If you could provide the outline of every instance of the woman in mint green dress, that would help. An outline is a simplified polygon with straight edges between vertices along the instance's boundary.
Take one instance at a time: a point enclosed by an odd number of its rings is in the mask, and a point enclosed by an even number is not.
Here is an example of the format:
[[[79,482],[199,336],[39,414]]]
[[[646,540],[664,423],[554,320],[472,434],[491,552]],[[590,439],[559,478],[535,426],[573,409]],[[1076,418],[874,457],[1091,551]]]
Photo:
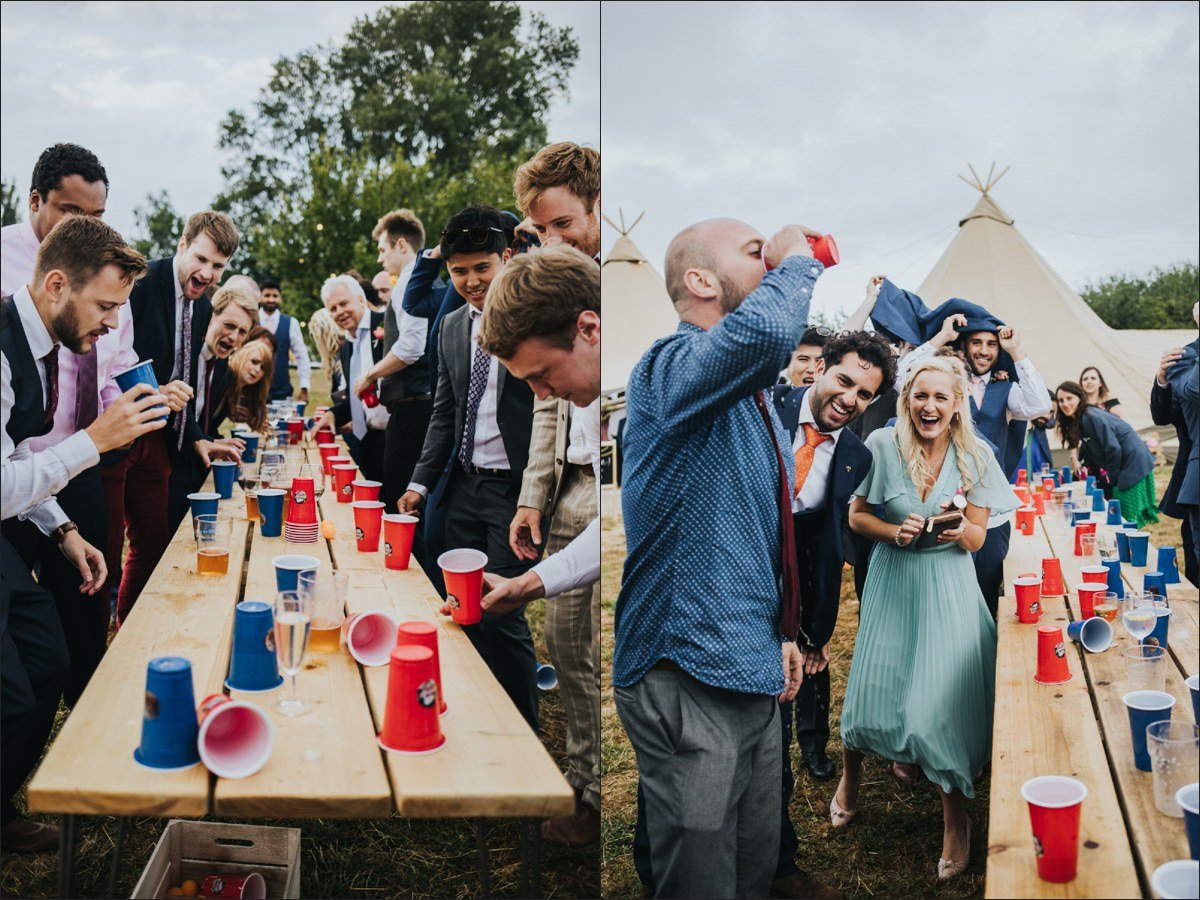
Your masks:
[[[996,628],[979,590],[971,554],[983,544],[989,514],[1003,514],[1017,507],[1016,499],[991,449],[975,435],[970,416],[967,370],[957,358],[936,356],[911,369],[900,388],[896,426],[875,431],[866,442],[874,457],[871,471],[855,493],[849,514],[851,529],[876,541],[862,599],[859,626],[841,719],[845,772],[829,808],[835,828],[849,824],[856,812],[863,757],[867,752],[919,767],[941,790],[944,820],[943,848],[937,874],[943,881],[963,872],[969,859],[970,824],[964,799],[974,796],[973,777],[987,762],[991,747],[995,664]],[[943,511],[960,492],[966,503],[962,525],[941,535],[935,547],[918,550],[912,545],[928,517]]]

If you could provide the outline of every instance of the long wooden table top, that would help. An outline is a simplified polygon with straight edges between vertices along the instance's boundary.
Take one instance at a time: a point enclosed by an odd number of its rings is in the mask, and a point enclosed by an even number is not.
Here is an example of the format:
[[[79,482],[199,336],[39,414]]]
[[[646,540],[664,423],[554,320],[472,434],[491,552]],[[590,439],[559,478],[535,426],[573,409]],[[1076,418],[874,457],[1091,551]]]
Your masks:
[[[1154,803],[1152,775],[1134,767],[1127,715],[1122,700],[1126,676],[1122,650],[1134,644],[1118,621],[1114,623],[1114,645],[1096,655],[1069,641],[1067,658],[1073,679],[1064,685],[1042,686],[1032,681],[1036,665],[1036,629],[1014,619],[1015,599],[1010,590],[999,611],[995,724],[990,811],[989,852],[985,891],[987,897],[1131,897],[1148,895],[1149,876],[1160,863],[1189,856],[1182,820],[1160,814]],[[1081,823],[1079,871],[1075,881],[1059,886],[1038,879],[1027,806],[1020,796],[1020,785],[1029,778],[1046,774],[1070,775],[1088,786]],[[1054,555],[1061,561],[1066,596],[1044,598],[1042,623],[1066,625],[1080,616],[1076,591],[1082,566],[1097,562],[1073,555],[1073,533],[1052,516],[1044,516],[1031,537],[1014,532],[1005,566],[1006,585],[1021,572],[1041,572],[1041,559]],[[1197,589],[1185,584],[1171,586],[1168,592],[1174,612],[1169,640],[1172,658],[1167,674],[1167,690],[1177,698],[1177,717],[1190,722],[1191,706],[1183,680],[1188,673],[1184,657],[1195,667]],[[1121,569],[1128,589],[1140,589],[1142,571],[1125,565]]]
[[[229,573],[219,578],[197,575],[190,515],[180,526],[144,591],[31,781],[27,793],[31,811],[46,813],[260,817],[386,817],[394,809],[405,817],[538,817],[569,813],[574,795],[552,758],[513,705],[459,626],[437,614],[440,598],[414,559],[408,571],[385,570],[382,554],[357,552],[351,506],[337,503],[331,490],[320,500],[321,515],[336,523],[336,538],[302,545],[262,536],[245,518],[245,497],[236,487],[232,499],[219,501],[220,514],[234,520]],[[289,686],[268,694],[232,694],[267,708],[277,735],[271,758],[258,774],[238,780],[214,778],[202,765],[178,774],[150,771],[134,763],[132,754],[140,739],[146,666],[153,657],[177,654],[191,659],[196,700],[226,691],[235,604],[244,599],[273,600],[275,590],[272,557],[287,553],[311,554],[351,575],[347,614],[370,609],[392,610],[400,621],[420,618],[438,625],[440,659],[448,712],[441,721],[448,740],[442,751],[414,758],[382,751],[376,742],[386,695],[387,667],[363,669],[343,648],[336,654],[309,654],[297,680],[298,695],[313,706],[309,714],[289,719],[269,709]],[[314,447],[309,458],[320,464]]]

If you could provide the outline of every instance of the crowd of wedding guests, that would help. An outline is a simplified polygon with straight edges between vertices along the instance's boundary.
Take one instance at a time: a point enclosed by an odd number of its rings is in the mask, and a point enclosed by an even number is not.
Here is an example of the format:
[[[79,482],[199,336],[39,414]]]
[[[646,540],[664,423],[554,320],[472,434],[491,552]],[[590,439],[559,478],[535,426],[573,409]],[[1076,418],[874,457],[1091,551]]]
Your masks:
[[[3,228],[2,593],[2,844],[5,851],[49,851],[58,845],[58,829],[23,816],[12,800],[40,757],[61,701],[73,708],[104,655],[114,614],[117,628],[136,616],[139,599],[214,459],[240,460],[245,445],[231,426],[264,432],[271,401],[309,400],[312,368],[302,328],[280,281],[230,274],[241,240],[236,222],[212,209],[190,214],[172,255],[148,261],[103,220],[111,184],[96,154],[74,144],[48,147],[34,166],[26,221]],[[354,270],[329,279],[320,287],[321,308],[306,324],[334,393],[331,408],[313,425],[342,432],[364,476],[381,482],[388,512],[422,510],[414,554],[445,596],[436,556],[446,547],[479,549],[488,555],[484,620],[465,631],[530,727],[538,728],[537,661],[524,609],[528,602],[547,596],[546,641],[567,715],[568,779],[577,792],[575,812],[543,822],[544,839],[578,847],[599,841],[599,636],[598,573],[600,157],[596,150],[563,141],[543,148],[514,173],[513,202],[521,216],[477,203],[451,216],[431,241],[417,212],[400,206],[382,216],[372,232],[381,270],[369,280]],[[159,391],[143,384],[123,392],[114,378],[141,361],[151,363]]]
[[[1154,421],[1176,426],[1181,448],[1161,508],[1156,501],[1152,456],[1094,366],[1050,392],[1014,328],[978,305],[954,299],[933,310],[880,275],[870,280],[864,303],[841,332],[808,325],[813,286],[824,270],[809,247],[818,232],[792,225],[767,238],[744,222],[718,218],[691,225],[674,238],[667,251],[664,280],[681,323],[674,334],[655,343],[635,368],[628,384],[622,495],[628,550],[615,616],[613,683],[617,710],[636,753],[639,779],[634,861],[648,897],[837,897],[838,892],[798,866],[804,860],[790,816],[793,734],[809,778],[831,780],[839,768],[829,757],[829,644],[836,628],[843,565],[853,564],[860,619],[840,718],[841,776],[827,810],[833,828],[849,827],[872,794],[861,778],[865,755],[881,755],[901,781],[931,781],[941,796],[944,828],[936,876],[952,880],[969,866],[972,836],[968,808],[991,752],[997,616],[1018,469],[1051,457],[1046,431],[1055,428],[1077,474],[1089,473],[1138,525],[1157,520],[1159,510],[1182,518],[1188,578],[1195,584],[1197,485],[1197,342],[1165,352],[1152,391]]]

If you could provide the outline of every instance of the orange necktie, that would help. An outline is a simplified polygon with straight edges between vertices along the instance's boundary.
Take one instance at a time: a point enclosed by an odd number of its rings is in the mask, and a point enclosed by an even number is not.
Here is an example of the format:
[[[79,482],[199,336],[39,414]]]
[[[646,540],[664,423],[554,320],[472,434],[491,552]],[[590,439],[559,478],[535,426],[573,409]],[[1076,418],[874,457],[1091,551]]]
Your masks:
[[[825,442],[832,439],[831,435],[821,433],[815,427],[808,423],[804,423],[805,440],[804,444],[795,454],[795,483],[794,496],[798,496],[804,485],[814,460],[816,447]]]

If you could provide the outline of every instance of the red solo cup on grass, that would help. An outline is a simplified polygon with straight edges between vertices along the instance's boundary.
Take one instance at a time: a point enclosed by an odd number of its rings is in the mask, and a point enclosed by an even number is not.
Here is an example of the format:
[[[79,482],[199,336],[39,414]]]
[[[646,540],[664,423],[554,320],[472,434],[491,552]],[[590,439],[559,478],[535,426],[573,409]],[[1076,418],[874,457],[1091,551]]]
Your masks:
[[[1061,684],[1071,680],[1072,676],[1070,672],[1066,656],[1067,650],[1065,639],[1061,627],[1047,624],[1038,627],[1037,639],[1037,672],[1034,678],[1035,682],[1046,685]]]
[[[319,446],[333,445],[335,440],[335,435],[331,430],[325,429],[320,429],[315,432],[315,441]]]
[[[1107,583],[1103,581],[1085,581],[1077,586],[1081,614],[1081,618],[1085,620],[1095,616],[1094,608],[1096,596],[1102,594],[1107,591]]]
[[[1032,576],[1020,576],[1014,579],[1014,590],[1016,598],[1017,619],[1024,624],[1032,624],[1037,622],[1041,614],[1042,580],[1041,576]]]
[[[483,572],[488,560],[485,553],[473,549],[458,549],[445,552],[438,557],[438,564],[443,572],[447,593],[446,599],[453,605],[452,620],[460,625],[470,625],[478,623],[482,618],[481,598]]]
[[[1050,557],[1042,559],[1042,596],[1061,596],[1065,594],[1065,588],[1063,580],[1060,560],[1056,557]]]
[[[376,500],[372,501],[356,501],[352,503],[358,552],[376,552],[379,548],[381,528],[381,520],[384,503]]]
[[[222,874],[210,875],[204,879],[200,888],[200,894],[205,897],[216,898],[240,898],[240,900],[263,900],[266,896],[266,885],[261,875],[253,872],[249,874]]]
[[[1021,794],[1029,808],[1038,875],[1042,880],[1054,883],[1066,883],[1075,879],[1077,871],[1081,804],[1088,792],[1086,787],[1078,780],[1061,776],[1041,776],[1027,781],[1022,785]]]
[[[234,700],[222,694],[215,694],[205,698],[198,709],[201,719],[198,740],[200,756],[208,770],[219,777],[233,779],[248,777],[260,771],[269,759],[275,740],[274,729],[265,711],[255,704]]]
[[[352,484],[358,473],[357,467],[352,464],[333,464],[332,471],[335,483],[335,492],[338,503],[351,503],[353,499],[353,489]]]
[[[437,627],[431,623],[422,621],[411,621],[402,623],[398,629],[396,646],[416,646],[428,648],[433,652],[434,671],[439,701],[439,714],[443,714],[447,711],[440,668]]]
[[[423,754],[435,752],[445,744],[445,736],[441,733],[438,708],[438,692],[434,655],[428,647],[407,645],[395,647],[390,653],[388,686],[382,731],[378,734],[378,742],[385,750],[407,754]]]
[[[292,418],[287,421],[288,442],[292,445],[300,444],[303,437],[304,429],[304,418]]]
[[[1033,534],[1036,511],[1034,507],[1027,506],[1018,509],[1016,512],[1016,522],[1018,530],[1025,535],[1031,535]]]
[[[293,525],[315,525],[318,521],[316,504],[314,478],[294,478],[289,493],[290,502],[286,521]]]
[[[379,500],[379,495],[382,484],[381,482],[359,478],[352,481],[352,496],[354,501],[375,501]]]
[[[331,463],[333,458],[337,457],[340,453],[340,449],[336,444],[330,443],[320,444],[318,449],[326,477],[332,476],[332,470]]]
[[[383,549],[386,568],[396,570],[407,570],[409,566],[413,541],[418,518],[414,516],[402,514],[386,514],[382,516],[383,540]]]
[[[346,645],[353,658],[363,665],[370,667],[381,666],[388,662],[390,652],[395,647],[398,623],[390,613],[379,610],[354,614],[345,620]]]

